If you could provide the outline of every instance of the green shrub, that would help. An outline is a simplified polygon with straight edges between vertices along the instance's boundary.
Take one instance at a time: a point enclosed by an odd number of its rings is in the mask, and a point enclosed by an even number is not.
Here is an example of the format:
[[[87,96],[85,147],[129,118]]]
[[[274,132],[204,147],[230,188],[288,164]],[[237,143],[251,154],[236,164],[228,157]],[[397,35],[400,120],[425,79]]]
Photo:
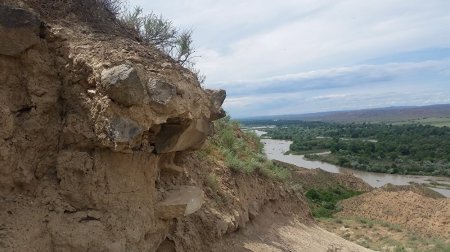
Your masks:
[[[235,145],[236,145],[237,140],[232,130],[228,129],[226,129],[221,132],[219,137],[221,146],[226,149],[234,153],[236,153],[236,149],[237,149]]]
[[[447,252],[450,251],[450,242],[436,241],[435,243],[435,247],[429,250],[432,251],[436,251],[436,252],[440,251],[445,252],[443,251]]]
[[[363,224],[366,224],[367,222],[367,220],[362,218],[359,218],[358,221]]]
[[[259,171],[263,176],[276,180],[284,181],[288,179],[291,175],[290,171],[283,167],[281,167],[277,165],[270,161],[267,161],[259,167]]]
[[[334,213],[330,210],[325,208],[314,208],[316,209],[312,209],[312,213],[313,217],[318,218],[331,218],[333,214]]]
[[[397,246],[394,248],[394,252],[404,252],[407,250],[402,246]]]
[[[214,192],[217,192],[219,189],[219,184],[217,176],[215,174],[211,173],[212,174],[208,174],[206,178],[206,185],[211,188]]]
[[[236,156],[232,155],[227,155],[225,159],[225,165],[231,169],[232,171],[239,172],[243,171],[243,164]]]
[[[340,209],[337,205],[338,202],[344,199],[352,197],[361,193],[341,186],[337,186],[339,187],[324,189],[312,189],[308,190],[305,194],[310,204],[312,211],[313,216],[317,218],[320,217],[331,217],[336,212],[340,210]]]
[[[244,171],[248,174],[253,173],[257,168],[261,166],[261,162],[260,164],[254,157],[250,158],[244,162]]]

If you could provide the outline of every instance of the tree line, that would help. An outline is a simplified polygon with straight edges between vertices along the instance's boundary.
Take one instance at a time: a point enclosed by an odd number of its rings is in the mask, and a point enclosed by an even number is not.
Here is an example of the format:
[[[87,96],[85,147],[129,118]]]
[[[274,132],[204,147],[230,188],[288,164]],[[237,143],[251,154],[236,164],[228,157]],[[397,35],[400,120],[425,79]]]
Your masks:
[[[336,123],[291,121],[287,122],[273,122],[277,127],[267,130],[269,138],[290,140],[294,141],[290,147],[291,153],[306,154],[307,158],[325,161],[346,167],[368,171],[390,173],[428,175],[441,175],[450,176],[450,128],[416,124],[407,125],[374,124],[364,123],[360,124],[352,123]],[[331,151],[330,155],[315,155],[310,153],[325,151]]]

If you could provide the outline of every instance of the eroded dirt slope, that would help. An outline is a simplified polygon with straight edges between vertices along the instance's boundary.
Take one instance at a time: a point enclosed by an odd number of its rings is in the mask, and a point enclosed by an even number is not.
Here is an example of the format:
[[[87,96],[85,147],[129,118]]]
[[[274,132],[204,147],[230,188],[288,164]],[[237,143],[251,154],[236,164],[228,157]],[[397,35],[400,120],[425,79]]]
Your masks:
[[[437,236],[446,239],[450,239],[450,199],[444,197],[438,198],[434,193],[432,198],[421,190],[406,186],[397,187],[393,186],[387,186],[343,201],[341,205],[343,210],[338,214],[341,216],[357,216],[369,219],[378,220],[400,225],[420,234],[427,236]]]
[[[307,224],[301,222],[296,219],[286,215],[274,214],[268,211],[263,216],[250,224],[247,228],[233,234],[214,246],[214,251],[249,251],[262,252],[271,251],[275,252],[294,251],[299,252],[303,251],[346,252],[354,252],[373,251],[348,241],[315,225]]]

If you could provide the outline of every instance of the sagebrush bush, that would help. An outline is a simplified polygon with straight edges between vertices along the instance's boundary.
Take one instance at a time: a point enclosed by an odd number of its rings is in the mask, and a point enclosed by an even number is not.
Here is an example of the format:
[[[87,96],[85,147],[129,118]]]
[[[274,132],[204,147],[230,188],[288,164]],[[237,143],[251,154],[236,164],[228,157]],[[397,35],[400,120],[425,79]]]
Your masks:
[[[199,70],[195,68],[192,60],[195,50],[193,46],[192,31],[190,30],[180,30],[174,26],[172,22],[161,15],[158,15],[152,12],[148,14],[143,14],[143,9],[139,7],[135,7],[133,10],[124,12],[120,18],[123,24],[136,32],[141,40],[146,43],[153,45],[174,59],[182,65],[190,69],[197,77],[200,83],[203,83],[205,77],[200,74]]]
[[[244,171],[243,170],[244,164],[235,156],[233,155],[225,154],[225,165],[232,170],[236,172]]]

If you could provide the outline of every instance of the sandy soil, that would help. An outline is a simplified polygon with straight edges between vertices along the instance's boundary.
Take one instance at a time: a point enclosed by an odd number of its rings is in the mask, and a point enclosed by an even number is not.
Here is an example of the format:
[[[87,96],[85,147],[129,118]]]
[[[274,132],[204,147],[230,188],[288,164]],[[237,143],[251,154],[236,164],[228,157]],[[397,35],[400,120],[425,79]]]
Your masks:
[[[343,201],[341,205],[343,210],[337,215],[342,216],[356,216],[376,220],[384,221],[389,223],[401,225],[413,231],[429,237],[434,236],[446,239],[450,239],[450,199],[446,198],[432,198],[407,189],[395,191],[388,188],[381,188]]]
[[[279,214],[265,213],[263,218],[259,218],[249,225],[244,229],[232,234],[224,239],[223,242],[216,245],[213,251],[235,251],[239,252],[248,251],[258,251],[262,252],[277,251],[325,251],[329,252],[346,251],[372,251],[344,239],[321,228],[315,224],[305,224],[295,220],[291,217],[287,217]]]
[[[354,242],[367,248],[373,249],[377,251],[384,251],[388,252],[395,251],[447,251],[450,246],[450,241],[446,241],[443,239],[426,237],[422,236],[416,232],[407,229],[399,225],[389,223],[380,221],[375,221],[363,218],[336,217],[334,218],[326,218],[318,220],[319,226],[348,240]]]

